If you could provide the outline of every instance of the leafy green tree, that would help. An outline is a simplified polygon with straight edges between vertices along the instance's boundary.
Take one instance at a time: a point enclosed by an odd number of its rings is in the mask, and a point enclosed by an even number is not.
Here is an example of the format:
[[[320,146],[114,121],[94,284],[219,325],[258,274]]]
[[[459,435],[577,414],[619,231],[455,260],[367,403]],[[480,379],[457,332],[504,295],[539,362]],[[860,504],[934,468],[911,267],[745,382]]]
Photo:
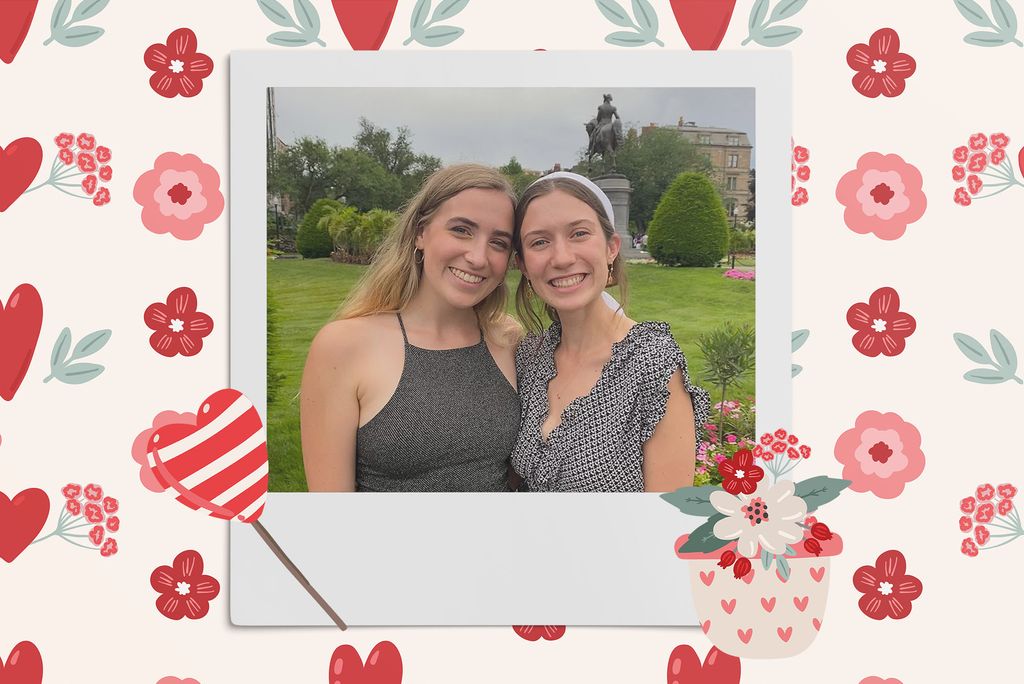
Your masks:
[[[292,200],[293,221],[307,212],[314,201],[326,195],[331,184],[332,162],[332,153],[326,142],[320,138],[302,137],[291,146],[275,155],[276,162],[273,169],[268,169],[268,192],[273,195],[288,195]]]
[[[315,201],[303,217],[296,236],[296,246],[303,258],[321,258],[329,256],[333,248],[333,243],[326,227],[320,224],[320,219],[330,212],[339,212],[344,205],[334,199],[325,198]]]
[[[513,187],[517,195],[521,195],[525,188],[541,176],[536,173],[532,173],[525,170],[514,155],[508,163],[498,168],[498,171],[505,176]]]
[[[697,340],[697,345],[705,361],[705,370],[702,375],[702,380],[712,384],[722,392],[720,400],[724,406],[728,387],[735,384],[755,369],[755,332],[753,326],[747,324],[739,326],[729,321],[723,325],[699,336]],[[721,414],[718,435],[724,435],[724,426],[725,415],[724,410]]]
[[[350,148],[334,148],[330,177],[334,198],[344,197],[345,203],[363,211],[380,207],[392,209],[400,206],[405,199],[401,179],[391,173],[379,162],[361,150]]]
[[[755,208],[756,202],[756,186],[755,169],[751,169],[748,186],[749,192],[749,197],[746,209],[746,220],[750,222],[755,222],[755,218],[756,212]]]
[[[648,230],[648,248],[652,256],[660,263],[668,265],[710,267],[719,262],[727,253],[729,241],[729,227],[725,211],[719,195],[706,175],[694,172],[688,172],[679,175],[668,188],[658,204]]]

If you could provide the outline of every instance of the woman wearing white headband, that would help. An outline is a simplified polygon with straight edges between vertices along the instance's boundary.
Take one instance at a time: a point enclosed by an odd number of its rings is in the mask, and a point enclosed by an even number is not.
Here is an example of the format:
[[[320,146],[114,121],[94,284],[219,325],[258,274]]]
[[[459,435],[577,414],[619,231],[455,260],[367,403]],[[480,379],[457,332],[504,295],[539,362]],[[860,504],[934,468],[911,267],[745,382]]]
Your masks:
[[[530,333],[516,349],[516,371],[522,407],[521,431],[512,455],[512,465],[530,491],[587,492],[668,491],[692,484],[695,464],[696,428],[708,419],[709,395],[690,382],[684,357],[665,322],[634,322],[618,307],[605,305],[605,288],[618,283],[621,301],[625,301],[625,277],[611,204],[602,191],[588,179],[577,174],[558,172],[545,176],[526,189],[517,206],[514,241],[522,277],[516,295],[517,311]],[[554,323],[544,331],[537,308],[542,307]]]

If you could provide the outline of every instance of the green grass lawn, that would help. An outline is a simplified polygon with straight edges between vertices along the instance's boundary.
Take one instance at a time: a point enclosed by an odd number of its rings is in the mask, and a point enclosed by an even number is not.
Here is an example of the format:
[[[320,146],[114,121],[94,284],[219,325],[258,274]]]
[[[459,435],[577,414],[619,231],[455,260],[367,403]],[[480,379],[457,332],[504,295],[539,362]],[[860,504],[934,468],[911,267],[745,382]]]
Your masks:
[[[275,401],[268,407],[268,446],[270,458],[270,491],[306,491],[300,448],[298,391],[308,347],[319,328],[326,323],[366,267],[333,263],[326,259],[315,260],[272,260],[268,262],[268,289],[276,301],[277,353],[272,363],[283,379]],[[670,268],[649,264],[627,264],[629,287],[628,315],[635,320],[661,320],[670,323],[673,334],[687,358],[691,376],[697,383],[705,366],[695,342],[700,334],[726,322],[754,323],[754,282],[726,279],[720,269]],[[730,398],[754,396],[754,379],[752,374],[738,388],[730,390]],[[508,281],[512,293],[519,278],[519,272],[510,271]],[[720,398],[712,388],[708,387],[715,402]]]

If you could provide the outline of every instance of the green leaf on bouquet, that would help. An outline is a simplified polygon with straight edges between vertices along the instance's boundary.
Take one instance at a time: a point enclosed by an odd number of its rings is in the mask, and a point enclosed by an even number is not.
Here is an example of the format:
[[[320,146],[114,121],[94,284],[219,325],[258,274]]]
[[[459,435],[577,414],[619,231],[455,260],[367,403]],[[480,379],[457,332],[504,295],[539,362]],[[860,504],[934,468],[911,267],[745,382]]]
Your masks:
[[[992,14],[996,24],[1006,34],[1012,37],[1016,34],[1018,22],[1014,9],[1006,0],[991,0],[991,4]]]
[[[993,365],[993,361],[983,346],[979,341],[968,335],[961,333],[955,333],[953,337],[958,347],[967,358],[977,363],[989,365]]]
[[[991,26],[988,16],[982,8],[973,0],[954,0],[954,4],[963,17],[976,26],[985,27]]]
[[[657,14],[655,10],[647,0],[632,0],[632,7],[637,23],[644,33],[656,35],[659,27],[659,23]]]
[[[596,0],[596,5],[604,16],[610,21],[616,25],[621,27],[630,28],[634,26],[631,19],[624,9],[614,0]]]
[[[1012,41],[1000,34],[986,31],[979,31],[968,34],[964,39],[965,42],[976,46],[985,47],[996,47],[1004,45]]]
[[[777,571],[779,575],[784,581],[788,581],[791,571],[788,561],[784,558],[777,558]]]
[[[672,492],[661,494],[661,498],[670,504],[676,507],[684,514],[702,517],[714,516],[717,512],[709,501],[710,493],[721,490],[719,485],[707,485],[699,487],[684,487]]]
[[[809,337],[810,333],[809,329],[800,329],[792,332],[791,345],[791,351],[793,352],[797,351],[802,347]]]
[[[772,26],[765,29],[752,35],[755,42],[766,47],[778,47],[786,44],[798,38],[802,33],[802,28],[783,25],[778,26]]]
[[[851,484],[851,481],[823,476],[817,476],[795,484],[795,495],[801,497],[807,505],[807,513],[811,513],[821,506],[837,498],[842,491]]]
[[[294,23],[288,11],[276,0],[257,0],[257,4],[265,16],[277,25],[288,28],[294,27]]]
[[[83,0],[74,11],[71,18],[71,24],[88,19],[100,13],[107,5],[110,0]]]
[[[731,540],[723,540],[716,537],[714,533],[714,524],[725,517],[723,514],[716,514],[710,518],[704,523],[691,532],[687,541],[677,550],[681,553],[688,553],[692,552],[701,553],[709,553],[718,549],[728,544]]]
[[[59,43],[68,47],[81,47],[87,45],[96,40],[104,34],[105,30],[99,27],[84,25],[69,28],[54,35],[54,39]]]
[[[768,551],[762,548],[761,555],[761,560],[764,570],[768,570],[770,567],[775,556]]]
[[[792,364],[791,377],[795,377],[803,370],[802,366],[796,364]]]
[[[772,23],[790,18],[799,12],[806,4],[807,0],[780,0],[769,16],[768,23]]]
[[[1009,374],[1015,374],[1018,366],[1017,356],[1014,347],[1006,337],[997,330],[993,329],[990,332],[990,340],[996,364]]]
[[[469,0],[444,0],[438,5],[431,18],[430,23],[449,19],[460,13],[468,4]]]
[[[278,31],[267,37],[267,41],[273,44],[285,47],[296,47],[310,44],[313,40],[305,34],[292,31]]]

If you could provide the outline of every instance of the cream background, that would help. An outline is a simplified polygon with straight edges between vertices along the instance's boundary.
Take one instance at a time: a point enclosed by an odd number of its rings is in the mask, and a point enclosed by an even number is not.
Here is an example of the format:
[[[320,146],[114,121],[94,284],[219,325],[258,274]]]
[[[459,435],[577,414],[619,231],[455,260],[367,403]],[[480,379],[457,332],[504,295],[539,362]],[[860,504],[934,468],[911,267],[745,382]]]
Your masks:
[[[56,501],[66,481],[98,482],[123,505],[119,555],[105,560],[51,538],[0,568],[0,658],[20,640],[32,640],[42,652],[46,682],[86,681],[155,682],[164,675],[194,677],[201,682],[323,682],[333,648],[349,642],[365,657],[376,642],[390,639],[401,650],[407,682],[663,681],[669,653],[676,644],[689,643],[702,655],[711,645],[698,629],[572,628],[557,642],[526,643],[507,628],[239,629],[228,625],[226,592],[214,601],[207,619],[184,624],[168,621],[155,611],[149,573],[187,547],[202,551],[210,575],[227,578],[227,530],[139,487],[128,448],[159,408],[184,409],[227,382],[227,215],[210,225],[199,239],[188,244],[144,230],[130,190],[134,181],[163,150],[192,151],[227,175],[227,52],[236,49],[264,49],[273,26],[250,1],[113,2],[93,23],[107,28],[106,36],[84,48],[43,47],[53,1],[43,0],[16,61],[0,67],[5,103],[0,128],[2,143],[30,134],[44,145],[44,171],[52,155],[51,137],[61,130],[88,131],[113,150],[112,203],[101,210],[48,189],[21,198],[0,217],[0,298],[24,281],[35,284],[44,302],[43,330],[32,366],[14,402],[0,404],[0,488],[9,495],[36,485]],[[970,559],[959,554],[957,502],[982,481],[1024,483],[1024,470],[1009,432],[1024,406],[1020,385],[974,386],[959,377],[971,366],[951,341],[957,330],[983,339],[994,326],[1024,350],[1014,258],[1024,241],[1016,225],[1024,205],[1024,191],[1015,189],[965,209],[952,204],[951,151],[976,130],[1008,133],[1014,151],[1024,142],[1023,99],[1011,85],[1024,65],[1024,51],[1014,46],[986,50],[965,45],[961,37],[973,29],[948,2],[865,0],[856,3],[812,2],[789,23],[806,29],[788,48],[794,53],[794,138],[811,150],[810,204],[794,210],[794,328],[810,328],[812,337],[794,358],[805,370],[794,380],[794,430],[816,453],[799,476],[841,472],[831,453],[835,440],[865,410],[896,411],[921,430],[926,472],[895,501],[849,492],[827,509],[829,523],[843,534],[847,550],[834,560],[829,609],[815,645],[792,660],[743,662],[744,682],[857,682],[870,674],[918,683],[1014,678],[1022,542]],[[610,49],[602,38],[614,29],[588,0],[475,0],[452,22],[468,32],[448,49]],[[833,194],[836,182],[867,150],[899,154],[922,170],[930,208],[902,239],[891,243],[849,232]],[[183,283],[192,287],[217,326],[197,359],[154,358],[141,317],[144,308]],[[902,550],[925,589],[907,620],[875,622],[858,612],[851,573],[889,547]],[[853,92],[844,53],[883,25],[895,28],[919,67],[900,98],[869,100]],[[894,286],[919,326],[900,357],[869,359],[853,351],[844,311],[882,285]],[[141,53],[178,26],[191,26],[216,68],[197,98],[165,100],[151,92]],[[113,328],[113,340],[95,358],[109,370],[83,387],[42,383],[52,342],[65,324],[79,337],[98,328]],[[413,1],[401,1],[383,49],[404,49]],[[666,49],[687,49],[666,2],[654,0]],[[316,0],[328,49],[348,49],[326,0]],[[751,0],[740,0],[722,47],[734,50],[744,38]],[[538,568],[537,581],[555,581]]]

